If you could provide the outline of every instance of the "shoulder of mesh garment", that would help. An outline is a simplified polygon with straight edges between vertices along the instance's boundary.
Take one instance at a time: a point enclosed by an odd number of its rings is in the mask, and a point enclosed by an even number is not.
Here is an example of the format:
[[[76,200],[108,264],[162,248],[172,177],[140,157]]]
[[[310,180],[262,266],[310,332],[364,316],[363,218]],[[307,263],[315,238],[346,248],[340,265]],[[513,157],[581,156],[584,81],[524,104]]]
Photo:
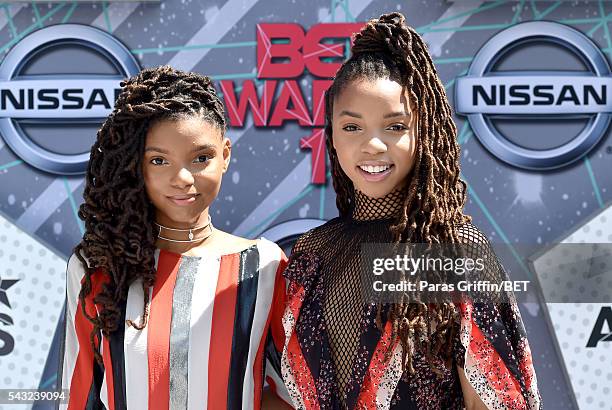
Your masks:
[[[458,228],[459,235],[463,240],[464,248],[466,251],[466,256],[473,259],[482,258],[484,261],[484,270],[477,273],[479,274],[471,279],[475,280],[487,280],[495,283],[510,279],[508,275],[495,252],[491,243],[487,237],[478,227],[471,223],[463,223]]]
[[[292,254],[300,252],[316,252],[330,240],[334,236],[333,234],[341,220],[338,218],[333,218],[325,223],[308,231],[299,237],[292,249]]]
[[[488,239],[486,235],[475,225],[470,222],[459,224],[457,228],[459,236],[463,239],[463,243],[470,244],[479,244],[489,246],[490,244]]]

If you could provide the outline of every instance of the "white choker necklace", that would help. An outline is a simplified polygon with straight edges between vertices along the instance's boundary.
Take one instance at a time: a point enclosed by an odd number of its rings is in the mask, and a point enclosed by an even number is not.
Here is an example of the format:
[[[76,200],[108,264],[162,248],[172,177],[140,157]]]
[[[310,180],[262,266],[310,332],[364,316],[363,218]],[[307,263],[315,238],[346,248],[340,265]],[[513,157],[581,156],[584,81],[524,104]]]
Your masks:
[[[159,227],[158,238],[164,240],[172,242],[185,243],[199,242],[204,240],[208,238],[213,232],[213,227],[210,215],[208,217],[208,222],[204,225],[198,227],[194,227],[187,229],[179,229],[166,227],[154,221],[155,225]],[[188,240],[178,240],[165,237],[161,235],[163,229],[178,232],[188,232]],[[194,235],[192,231],[196,230],[204,229],[208,227],[211,231],[206,236],[199,238],[194,239]]]

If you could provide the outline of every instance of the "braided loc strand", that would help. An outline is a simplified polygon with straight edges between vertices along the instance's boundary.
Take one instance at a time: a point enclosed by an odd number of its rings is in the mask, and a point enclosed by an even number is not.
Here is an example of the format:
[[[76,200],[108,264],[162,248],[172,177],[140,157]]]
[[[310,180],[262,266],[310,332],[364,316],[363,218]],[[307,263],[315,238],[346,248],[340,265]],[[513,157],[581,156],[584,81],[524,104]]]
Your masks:
[[[404,87],[408,96],[411,108],[416,114],[416,133],[417,145],[414,165],[405,188],[407,193],[402,210],[390,228],[395,242],[430,243],[461,243],[457,229],[458,225],[472,220],[462,212],[466,199],[466,183],[460,179],[460,150],[457,140],[457,128],[452,117],[452,111],[444,88],[425,43],[414,29],[406,25],[404,15],[394,12],[369,21],[354,38],[351,57],[343,63],[326,94],[326,142],[330,159],[333,185],[337,195],[336,201],[340,216],[348,216],[354,204],[354,188],[351,181],[342,170],[333,144],[332,117],[334,100],[352,81],[386,79],[395,81]],[[447,359],[450,355],[456,310],[452,304],[446,301],[430,304],[408,299],[404,296],[400,303],[393,304],[386,310],[393,327],[393,335],[401,341],[404,354],[404,369],[413,372],[412,357],[416,348],[424,347],[428,355],[435,354]],[[379,303],[377,323],[381,324],[380,316],[383,309]],[[434,323],[433,334],[429,323]]]
[[[160,120],[175,120],[192,116],[199,116],[224,132],[226,128],[226,120],[223,105],[208,77],[194,73],[189,73],[164,66],[144,70],[137,75],[122,82],[122,91],[118,97],[113,111],[99,130],[90,155],[84,192],[84,202],[80,207],[78,215],[85,223],[85,232],[81,241],[73,251],[86,269],[79,297],[84,315],[94,325],[90,337],[96,359],[101,363],[101,357],[96,339],[100,340],[100,332],[107,336],[121,325],[121,304],[126,300],[129,286],[137,280],[141,280],[144,293],[144,313],[139,324],[128,319],[127,324],[141,330],[147,326],[149,311],[149,288],[155,284],[155,232],[153,226],[155,211],[145,191],[142,163],[147,132],[151,125]],[[92,291],[92,277],[99,269],[109,277],[107,281],[93,299],[98,308],[98,314],[92,317],[86,312],[85,299]]]

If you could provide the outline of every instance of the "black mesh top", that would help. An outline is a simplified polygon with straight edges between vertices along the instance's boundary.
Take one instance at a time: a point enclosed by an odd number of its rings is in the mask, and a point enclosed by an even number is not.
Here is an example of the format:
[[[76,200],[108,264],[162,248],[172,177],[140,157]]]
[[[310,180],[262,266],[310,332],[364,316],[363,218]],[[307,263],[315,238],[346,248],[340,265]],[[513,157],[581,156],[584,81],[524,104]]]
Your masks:
[[[531,362],[531,357],[520,315],[515,303],[505,304],[492,302],[457,305],[453,357],[454,365],[442,372],[434,372],[422,352],[415,352],[413,362],[416,373],[403,372],[401,364],[401,346],[389,338],[389,324],[381,331],[375,323],[377,305],[365,299],[363,276],[359,274],[362,243],[388,243],[393,241],[389,228],[403,204],[403,191],[394,191],[383,198],[370,198],[357,191],[351,217],[335,218],[303,235],[294,246],[285,276],[289,281],[288,300],[289,306],[284,318],[287,346],[282,359],[283,377],[296,407],[330,409],[377,408],[463,409],[463,399],[456,366],[462,370],[483,401],[492,408],[540,408],[540,399]],[[479,255],[488,254],[490,276],[505,279],[505,272],[490,249],[487,238],[472,223],[458,226],[460,235]],[[495,376],[489,371],[493,361],[497,369]],[[445,368],[441,359],[438,367]]]

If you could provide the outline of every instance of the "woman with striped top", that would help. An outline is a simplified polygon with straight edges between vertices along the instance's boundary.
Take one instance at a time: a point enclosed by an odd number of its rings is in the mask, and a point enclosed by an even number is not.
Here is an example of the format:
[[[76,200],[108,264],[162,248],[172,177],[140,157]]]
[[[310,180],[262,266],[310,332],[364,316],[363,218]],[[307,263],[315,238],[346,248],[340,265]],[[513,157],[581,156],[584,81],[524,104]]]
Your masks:
[[[124,82],[114,110],[103,125],[92,148],[82,206],[78,215],[85,221],[86,232],[68,263],[66,322],[59,385],[70,392],[67,407],[71,409],[261,409],[264,378],[278,395],[283,385],[278,372],[284,334],[279,319],[284,305],[285,283],[281,275],[287,260],[278,245],[264,239],[253,241],[237,237],[213,228],[208,208],[219,192],[221,180],[230,163],[231,143],[224,135],[226,123],[223,106],[208,77],[179,71],[166,66],[147,70]],[[283,401],[271,394],[263,402],[283,406]]]

